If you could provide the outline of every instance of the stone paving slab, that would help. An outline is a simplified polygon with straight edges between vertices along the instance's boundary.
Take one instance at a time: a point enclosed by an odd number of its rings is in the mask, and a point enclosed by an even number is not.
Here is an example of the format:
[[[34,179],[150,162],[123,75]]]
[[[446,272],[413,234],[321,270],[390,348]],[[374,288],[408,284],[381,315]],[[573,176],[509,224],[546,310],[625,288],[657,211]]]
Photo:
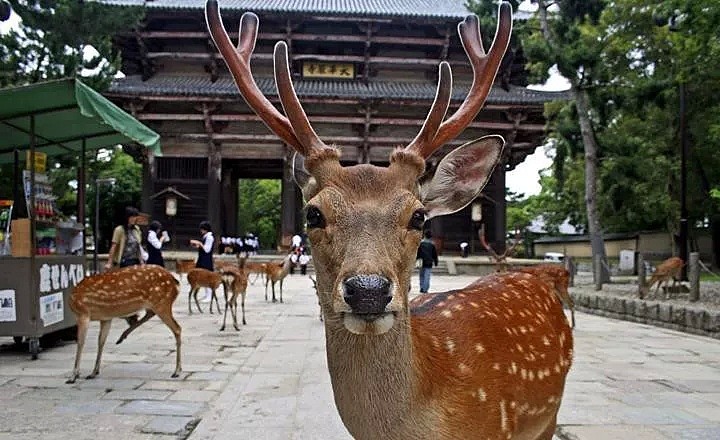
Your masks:
[[[12,340],[0,340],[0,440],[55,440],[117,438],[135,440],[188,438],[195,440],[238,438],[281,440],[319,439],[338,440],[350,439],[335,409],[326,362],[323,326],[317,315],[317,302],[308,279],[297,275],[285,282],[284,304],[265,303],[261,284],[250,286],[246,305],[248,324],[237,331],[218,332],[221,319],[217,314],[187,314],[187,296],[182,294],[174,306],[175,317],[183,328],[183,373],[179,379],[170,379],[175,360],[174,341],[168,329],[157,318],[150,321],[120,345],[113,344],[126,325],[116,320],[106,346],[100,377],[93,380],[80,379],[73,386],[63,383],[72,368],[76,344],[64,343],[41,353],[39,361],[30,361],[28,355],[8,347]],[[720,341],[649,326],[578,313],[575,334],[575,356],[559,417],[559,438],[570,440],[720,439]],[[98,327],[95,322],[89,331],[80,372],[85,375],[93,368]],[[464,276],[433,276],[432,287],[438,290],[462,287],[476,278]],[[28,414],[40,415],[28,423]],[[182,293],[188,289],[183,276]]]

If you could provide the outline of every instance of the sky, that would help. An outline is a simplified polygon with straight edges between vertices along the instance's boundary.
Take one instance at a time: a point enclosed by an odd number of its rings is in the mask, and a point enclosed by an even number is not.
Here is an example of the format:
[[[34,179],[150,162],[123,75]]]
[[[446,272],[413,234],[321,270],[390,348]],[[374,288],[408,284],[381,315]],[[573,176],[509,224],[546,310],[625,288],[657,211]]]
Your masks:
[[[510,191],[517,193],[521,193],[527,196],[540,193],[539,174],[540,171],[546,169],[551,165],[552,161],[546,154],[545,148],[541,146],[536,149],[534,154],[530,155],[512,171],[507,174],[506,180],[506,184]],[[566,79],[561,76],[555,71],[551,70],[551,74],[546,84],[529,86],[531,88],[539,90],[557,91],[566,90],[570,87]],[[10,28],[18,25],[19,21],[19,16],[13,12],[11,18],[6,22],[0,22],[0,33],[6,32]],[[520,5],[520,9],[527,10],[532,10],[537,8],[531,4],[527,0]]]

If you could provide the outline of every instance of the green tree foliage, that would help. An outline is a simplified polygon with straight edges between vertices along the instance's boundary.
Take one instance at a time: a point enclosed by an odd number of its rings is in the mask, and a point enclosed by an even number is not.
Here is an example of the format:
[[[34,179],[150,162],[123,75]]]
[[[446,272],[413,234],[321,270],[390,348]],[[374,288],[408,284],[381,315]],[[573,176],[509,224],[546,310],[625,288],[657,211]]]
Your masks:
[[[51,79],[80,76],[93,87],[101,90],[108,86],[120,66],[120,55],[112,47],[112,36],[120,32],[132,30],[142,19],[142,8],[116,8],[92,1],[74,0],[9,0],[13,9],[22,19],[21,27],[0,36],[0,86],[25,84]],[[97,55],[91,55],[90,47],[97,51]]]
[[[277,180],[253,179],[240,179],[238,187],[239,198],[238,209],[239,226],[241,234],[252,233],[259,236],[261,247],[265,249],[274,249],[277,244],[281,220],[281,182]]]

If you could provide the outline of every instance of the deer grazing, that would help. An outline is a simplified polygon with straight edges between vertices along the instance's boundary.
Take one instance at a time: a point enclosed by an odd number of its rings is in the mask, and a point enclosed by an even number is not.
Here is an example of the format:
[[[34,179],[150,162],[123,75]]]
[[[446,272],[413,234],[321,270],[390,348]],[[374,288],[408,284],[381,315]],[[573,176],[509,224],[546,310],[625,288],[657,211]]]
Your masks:
[[[100,321],[97,356],[93,372],[86,378],[91,379],[99,374],[102,353],[111,325],[112,319],[131,316],[141,310],[145,310],[145,314],[142,318],[131,323],[118,340],[118,345],[135,329],[156,315],[169,327],[176,339],[176,367],[172,377],[178,377],[181,370],[181,328],[174,318],[172,312],[172,306],[179,293],[178,281],[172,274],[160,266],[152,265],[143,265],[124,268],[84,278],[73,290],[69,302],[69,306],[76,316],[77,324],[77,348],[73,372],[67,383],[74,383],[79,376],[80,361],[90,321]]]
[[[270,262],[265,265],[265,299],[267,302],[268,298],[267,293],[268,285],[271,284],[272,290],[272,302],[276,303],[275,284],[279,282],[279,294],[280,302],[283,303],[283,283],[284,279],[289,273],[291,265],[290,256],[289,254],[281,263]]]
[[[303,167],[297,159],[295,174],[306,201],[306,222],[313,255],[326,338],[327,359],[336,406],[349,433],[357,440],[384,439],[551,439],[572,357],[572,333],[553,288],[545,279],[524,273],[505,273],[488,276],[471,288],[423,295],[410,302],[411,275],[425,220],[458,211],[476,199],[502,156],[504,141],[500,136],[486,136],[457,148],[442,158],[432,179],[419,186],[428,156],[461,133],[476,116],[488,95],[511,35],[512,15],[509,3],[500,4],[498,31],[487,55],[482,47],[478,17],[469,15],[459,26],[460,36],[474,72],[474,81],[465,100],[449,118],[445,118],[450,103],[452,74],[448,62],[440,62],[437,94],[421,130],[406,148],[392,153],[388,168],[365,164],[342,167],[338,150],[324,144],[313,130],[293,88],[285,41],[277,42],[274,51],[275,80],[284,115],[261,93],[251,74],[250,62],[259,26],[257,15],[246,13],[241,18],[239,44],[235,48],[223,26],[216,0],[206,1],[206,20],[212,37],[246,102],[275,133],[305,159]]]
[[[485,235],[484,224],[483,224],[478,232],[479,237],[481,244],[490,254],[491,259],[497,267],[497,271],[507,271],[509,264],[508,266],[507,258],[512,255],[515,249],[521,240],[521,236],[518,232],[514,241],[510,247],[507,247],[505,251],[501,254],[499,254],[487,243]]]
[[[666,298],[669,297],[669,293],[671,288],[674,288],[681,276],[681,271],[685,264],[681,258],[677,257],[671,257],[662,262],[651,276],[650,280],[647,287],[640,286],[640,298],[642,299],[646,293],[650,291],[657,282],[655,293],[656,295],[664,281],[665,285],[665,294]],[[669,285],[671,278],[673,282],[670,288]]]
[[[189,314],[192,315],[192,302],[193,298],[199,312],[203,313],[196,295],[201,287],[210,288],[212,292],[209,307],[210,314],[213,314],[212,306],[214,301],[215,301],[218,313],[221,313],[218,298],[215,291],[222,285],[225,287],[221,273],[211,271],[201,268],[196,268],[190,270],[187,274],[188,283],[190,284],[190,289],[188,293],[188,306]],[[227,292],[225,294],[227,297]]]
[[[528,273],[541,277],[546,278],[548,282],[554,286],[554,290],[560,301],[571,311],[571,328],[575,328],[574,302],[569,292],[569,286],[570,274],[566,268],[557,264],[541,264],[533,266],[512,268],[512,271]]]
[[[248,273],[241,268],[224,267],[220,269],[223,280],[225,296],[225,307],[222,327],[221,325],[220,332],[225,330],[228,309],[230,309],[235,330],[240,330],[237,321],[237,298],[239,294],[241,298],[242,324],[246,326],[245,309],[245,301],[248,282]],[[227,296],[230,291],[230,297]]]

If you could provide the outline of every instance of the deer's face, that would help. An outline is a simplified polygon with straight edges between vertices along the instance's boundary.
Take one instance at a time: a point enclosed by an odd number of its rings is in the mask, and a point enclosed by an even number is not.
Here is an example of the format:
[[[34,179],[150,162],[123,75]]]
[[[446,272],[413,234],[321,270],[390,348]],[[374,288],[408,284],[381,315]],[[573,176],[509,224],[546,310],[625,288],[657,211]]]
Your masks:
[[[332,178],[320,179],[322,186],[317,186],[305,195],[310,198],[305,209],[308,234],[313,247],[315,264],[322,282],[318,293],[327,311],[340,319],[347,330],[359,334],[381,334],[389,330],[397,318],[407,316],[411,272],[426,216],[424,206],[419,199],[415,177],[424,164],[419,159],[414,164],[386,168],[364,165],[334,169]]]

